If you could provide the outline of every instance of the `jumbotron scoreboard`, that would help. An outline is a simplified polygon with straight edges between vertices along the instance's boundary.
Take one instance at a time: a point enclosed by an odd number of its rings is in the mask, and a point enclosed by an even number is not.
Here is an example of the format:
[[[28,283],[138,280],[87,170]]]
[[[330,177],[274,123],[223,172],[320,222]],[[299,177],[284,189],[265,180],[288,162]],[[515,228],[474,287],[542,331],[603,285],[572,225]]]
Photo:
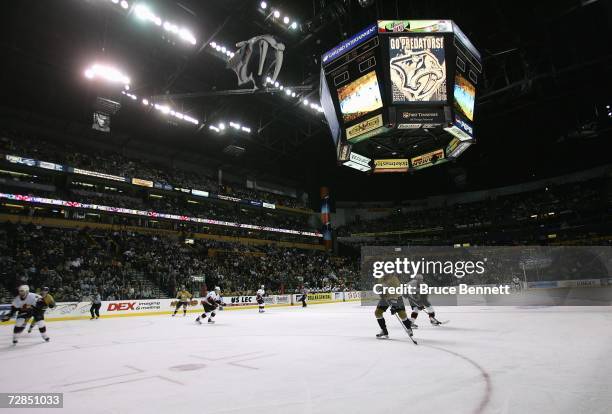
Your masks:
[[[474,143],[474,113],[477,85],[482,72],[481,54],[452,20],[385,20],[369,26],[322,55],[320,92],[321,102],[337,152],[338,163],[361,171],[378,173],[405,172],[426,168],[456,158]]]

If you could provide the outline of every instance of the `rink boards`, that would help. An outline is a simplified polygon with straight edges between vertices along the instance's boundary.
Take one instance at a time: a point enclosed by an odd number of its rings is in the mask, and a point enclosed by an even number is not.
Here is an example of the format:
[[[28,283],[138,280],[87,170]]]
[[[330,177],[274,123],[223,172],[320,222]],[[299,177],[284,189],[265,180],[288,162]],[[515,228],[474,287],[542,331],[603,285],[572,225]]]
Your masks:
[[[100,312],[100,318],[139,316],[169,314],[173,313],[177,303],[177,299],[151,299],[147,300],[132,300],[102,301]],[[55,308],[46,310],[45,320],[53,321],[89,319],[91,302],[58,302]],[[307,298],[307,304],[318,304],[351,301],[358,301],[361,297],[361,292],[354,291],[350,292],[308,293]],[[250,296],[240,296],[222,297],[223,301],[226,305],[222,310],[252,309],[258,307],[255,295]],[[301,294],[288,294],[286,295],[272,295],[265,297],[266,307],[301,306]],[[189,303],[187,309],[188,313],[199,313],[203,311],[199,298],[194,298]],[[0,316],[4,314],[10,310],[10,304],[0,305]],[[12,322],[0,322],[0,325]],[[179,313],[183,312],[181,307]]]

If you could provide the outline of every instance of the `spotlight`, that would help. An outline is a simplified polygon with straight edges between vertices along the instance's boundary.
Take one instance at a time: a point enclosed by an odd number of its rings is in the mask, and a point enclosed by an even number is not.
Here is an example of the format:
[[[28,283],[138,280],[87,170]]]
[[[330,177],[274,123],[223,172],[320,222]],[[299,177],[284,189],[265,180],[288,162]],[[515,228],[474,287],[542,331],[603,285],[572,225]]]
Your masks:
[[[220,128],[215,127],[217,126],[211,125],[210,124],[209,129],[216,131],[217,132],[221,131],[218,129]]]
[[[297,22],[294,21],[290,26],[290,28],[294,30],[297,29]]]
[[[304,105],[308,105],[309,103],[308,99],[304,99],[303,102]]]
[[[273,15],[275,18],[279,18],[280,16],[280,12],[277,10],[276,9],[273,13]]]
[[[137,18],[144,20],[145,20],[149,19],[152,14],[150,10],[144,5],[143,4],[139,4],[135,7],[134,12]]]
[[[287,95],[291,95],[291,90],[290,89],[286,89],[285,92]]]
[[[210,45],[212,48],[216,48],[217,46],[216,41],[215,43],[214,41],[210,43]]]
[[[260,4],[260,7],[265,10],[267,7],[267,3],[264,1],[263,0]]]
[[[290,20],[288,16],[286,16],[283,18],[283,22],[286,24],[289,24]]]
[[[274,86],[278,88],[280,84],[278,83],[280,82],[276,82],[275,81]]]
[[[145,105],[149,105],[149,101],[146,99],[142,99],[142,103]]]
[[[221,51],[222,53],[226,53],[227,50],[225,46],[223,46],[222,48],[221,46]]]
[[[129,5],[127,1],[126,0],[122,0],[120,4],[120,6],[124,9],[128,9],[129,7]]]
[[[224,123],[220,123],[219,125],[219,129],[222,130],[224,130],[226,127]]]
[[[85,77],[87,77],[89,79],[93,79],[94,75],[93,71],[90,69],[86,69],[84,73]]]
[[[291,96],[295,98],[296,97],[296,93],[294,91],[293,93],[292,91]]]

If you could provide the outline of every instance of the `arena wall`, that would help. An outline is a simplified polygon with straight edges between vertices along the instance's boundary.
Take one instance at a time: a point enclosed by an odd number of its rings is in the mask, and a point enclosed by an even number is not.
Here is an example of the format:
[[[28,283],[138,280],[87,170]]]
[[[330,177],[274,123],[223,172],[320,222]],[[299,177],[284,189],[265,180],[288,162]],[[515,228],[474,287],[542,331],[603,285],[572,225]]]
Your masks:
[[[172,314],[176,306],[176,299],[152,299],[148,300],[127,300],[103,301],[100,311],[101,318]],[[46,311],[45,320],[52,321],[89,319],[91,302],[59,302],[55,307]],[[326,293],[308,293],[308,305],[360,300],[360,292],[330,292]],[[222,311],[247,309],[253,309],[258,307],[255,296],[241,296],[223,297],[225,305]],[[265,298],[266,307],[275,307],[300,305],[301,294],[288,294],[286,295],[272,295]],[[199,313],[203,310],[199,298],[195,298],[190,301],[187,309],[188,313]],[[0,316],[7,313],[10,309],[9,304],[0,305]],[[13,323],[9,321],[0,323],[0,325]]]

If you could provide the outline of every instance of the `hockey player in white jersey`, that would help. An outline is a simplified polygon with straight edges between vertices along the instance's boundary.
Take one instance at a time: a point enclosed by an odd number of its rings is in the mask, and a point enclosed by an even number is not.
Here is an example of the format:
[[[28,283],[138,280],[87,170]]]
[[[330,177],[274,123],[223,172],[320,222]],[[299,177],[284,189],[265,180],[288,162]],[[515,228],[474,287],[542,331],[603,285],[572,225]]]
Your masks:
[[[256,300],[259,306],[259,313],[264,313],[265,302],[264,298],[265,294],[264,285],[261,285],[260,289],[256,292]]]
[[[18,289],[18,294],[14,299],[12,303],[10,312],[2,318],[2,321],[7,321],[16,313],[17,315],[15,325],[13,331],[13,343],[15,346],[18,342],[18,338],[25,328],[29,319],[32,317],[34,310],[37,305],[43,298],[39,295],[29,292],[29,285],[21,285]],[[46,333],[46,327],[44,319],[37,322],[42,338],[46,341],[50,339]]]
[[[435,311],[428,299],[428,295],[419,293],[419,286],[424,283],[423,275],[418,274],[409,282],[409,286],[414,286],[415,290],[415,294],[410,294],[407,298],[412,309],[411,316],[412,328],[416,330],[418,327],[416,320],[420,310],[425,310],[429,317],[431,325],[437,326],[443,324],[435,318]]]
[[[224,306],[224,304],[221,299],[220,292],[220,287],[216,286],[213,291],[209,291],[206,295],[201,302],[204,308],[204,313],[200,316],[197,317],[196,322],[202,325],[202,319],[206,319],[208,311],[210,315],[208,318],[208,324],[214,324],[215,322],[213,319],[216,315],[215,311],[219,305]]]

